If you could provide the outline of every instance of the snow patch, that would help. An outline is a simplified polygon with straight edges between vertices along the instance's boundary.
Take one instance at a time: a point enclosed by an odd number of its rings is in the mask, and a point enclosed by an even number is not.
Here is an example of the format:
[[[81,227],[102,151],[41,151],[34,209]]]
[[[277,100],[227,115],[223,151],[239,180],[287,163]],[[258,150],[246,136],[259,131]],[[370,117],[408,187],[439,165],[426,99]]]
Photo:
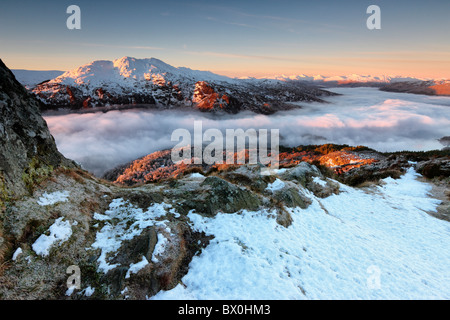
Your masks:
[[[22,249],[19,247],[14,253],[12,259],[14,261],[16,261],[19,255],[23,253]]]
[[[70,193],[69,191],[55,191],[57,192],[49,193],[51,194],[45,193],[39,198],[38,203],[39,205],[44,206],[52,205],[61,202],[67,202],[69,197]]]
[[[91,248],[101,250],[101,254],[98,260],[99,264],[99,270],[106,273],[120,265],[118,264],[110,264],[111,259],[114,257],[114,253],[120,248],[123,241],[132,239],[136,236],[140,235],[145,228],[152,226],[165,226],[165,221],[157,221],[157,219],[166,215],[168,210],[173,208],[169,205],[164,203],[158,204],[154,204],[145,211],[120,198],[114,200],[110,203],[109,208],[104,215],[97,214],[94,218],[97,217],[106,224],[103,227],[96,235],[96,239]]]
[[[69,287],[65,294],[67,296],[71,296],[75,290],[76,288],[75,286],[71,286],[70,289]]]
[[[205,178],[205,176],[199,173],[193,173],[189,176],[192,178],[196,178],[195,179],[199,178],[200,179]]]
[[[280,190],[284,188],[285,184],[283,181],[277,178],[275,181],[267,186],[266,190],[274,192]]]
[[[94,293],[95,292],[95,288],[93,288],[89,286],[84,290],[84,295],[87,297],[91,297]]]
[[[156,263],[159,262],[157,256],[161,255],[164,251],[168,243],[168,239],[163,235],[162,234],[158,234],[158,241],[153,252],[152,258],[152,262]]]
[[[313,180],[313,182],[323,187],[326,186],[327,183],[325,183],[327,182],[318,177],[314,177]]]
[[[50,250],[53,246],[57,244],[61,244],[69,239],[72,234],[71,222],[67,221],[63,221],[63,217],[57,219],[54,223],[49,229],[50,235],[43,234],[36,240],[32,246],[32,249],[39,255],[44,256],[48,256]]]
[[[130,278],[130,277],[132,273],[135,274],[139,272],[142,269],[149,264],[148,260],[143,256],[141,261],[137,263],[133,264],[131,264],[129,268],[125,277],[126,279]]]

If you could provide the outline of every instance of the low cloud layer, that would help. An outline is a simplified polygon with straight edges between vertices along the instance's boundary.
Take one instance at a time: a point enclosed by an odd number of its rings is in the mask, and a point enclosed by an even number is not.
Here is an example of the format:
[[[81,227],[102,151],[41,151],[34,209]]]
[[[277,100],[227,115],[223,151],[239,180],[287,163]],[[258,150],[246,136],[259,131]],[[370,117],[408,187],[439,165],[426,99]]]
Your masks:
[[[303,108],[286,112],[280,112],[270,116],[247,113],[219,117],[210,114],[190,111],[153,111],[141,110],[113,111],[106,113],[75,114],[44,116],[55,139],[59,149],[66,157],[76,160],[86,169],[99,176],[107,170],[155,151],[172,147],[178,142],[171,142],[172,131],[179,128],[193,130],[194,121],[199,120],[203,121],[203,130],[214,128],[220,129],[225,133],[225,129],[280,129],[281,144],[291,146],[303,144],[312,144],[333,143],[355,145],[365,145],[381,151],[418,150],[439,149],[443,147],[436,139],[450,135],[450,97],[432,97],[408,94],[382,92],[372,88],[340,88],[333,90],[344,95],[328,98],[329,104],[311,103],[302,103]]]

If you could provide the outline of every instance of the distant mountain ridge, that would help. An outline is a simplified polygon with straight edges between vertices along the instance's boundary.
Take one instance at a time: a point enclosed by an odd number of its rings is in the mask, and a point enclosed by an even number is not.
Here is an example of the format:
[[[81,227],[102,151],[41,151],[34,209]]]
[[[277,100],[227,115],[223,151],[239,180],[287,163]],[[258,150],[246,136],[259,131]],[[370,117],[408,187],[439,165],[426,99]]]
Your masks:
[[[19,82],[23,85],[27,87],[33,87],[42,82],[50,80],[62,75],[66,71],[52,70],[45,71],[35,70],[13,69],[11,71]]]
[[[49,81],[37,85],[31,91],[38,96],[48,109],[63,107],[74,109],[88,108],[113,105],[134,104],[140,104],[153,105],[159,108],[188,107],[197,108],[203,111],[221,111],[232,113],[248,110],[258,113],[269,114],[281,110],[291,109],[296,107],[288,102],[309,101],[324,102],[320,97],[334,94],[308,83],[289,83],[281,81],[248,81],[230,78],[207,71],[199,71],[181,67],[174,67],[158,59],[138,59],[130,57],[123,57],[113,61],[101,60],[92,62],[67,72]]]
[[[377,83],[384,84],[388,83],[405,82],[439,81],[446,81],[450,80],[445,78],[438,79],[400,75],[376,75],[358,74],[336,75],[323,75],[319,74],[315,75],[299,74],[293,74],[289,75],[281,74],[280,75],[264,76],[256,78],[252,77],[241,77],[240,80],[267,81],[271,80],[274,81],[302,81],[318,83],[328,83],[343,84],[351,82],[356,83]]]
[[[312,76],[303,75],[303,74],[301,75],[297,75],[287,76],[283,75],[274,77],[274,81],[293,82],[299,81],[314,84],[325,88],[340,87],[376,87],[383,91],[431,95],[450,95],[450,79],[440,79],[420,78],[400,76],[384,75],[379,76],[352,74],[345,76],[324,76],[320,75]],[[267,81],[266,77],[259,79],[255,79],[255,81]]]
[[[270,78],[232,78],[205,71],[200,71],[182,67],[174,67],[156,58],[140,59],[126,56],[115,60],[97,60],[63,73],[52,79],[46,79],[53,74],[49,72],[32,72],[16,71],[21,82],[44,103],[44,109],[68,108],[75,110],[97,107],[109,107],[113,105],[146,105],[158,108],[170,108],[183,107],[194,108],[204,111],[235,113],[246,110],[264,114],[270,114],[280,110],[297,108],[289,102],[311,101],[324,102],[323,98],[335,94],[325,89],[337,86],[364,86],[377,87],[381,90],[436,95],[450,95],[450,81],[423,79],[398,76],[371,76],[354,74],[346,76],[309,76],[305,75],[281,76]]]

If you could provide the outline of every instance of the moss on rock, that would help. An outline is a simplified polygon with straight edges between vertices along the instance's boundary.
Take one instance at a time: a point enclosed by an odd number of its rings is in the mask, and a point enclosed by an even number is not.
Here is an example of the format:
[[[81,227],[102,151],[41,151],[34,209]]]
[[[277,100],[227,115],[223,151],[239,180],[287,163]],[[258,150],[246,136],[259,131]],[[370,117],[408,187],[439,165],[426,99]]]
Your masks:
[[[32,194],[36,186],[41,183],[51,175],[54,170],[53,166],[49,165],[46,165],[41,162],[34,156],[30,162],[28,167],[24,171],[22,175],[22,179],[29,193]]]
[[[209,186],[212,188],[207,193],[206,200],[204,203],[204,212],[208,215],[213,215],[218,212],[233,213],[243,209],[252,210],[256,210],[260,207],[261,203],[260,199],[250,191],[244,188],[240,188],[218,177],[209,177],[201,184]]]
[[[0,173],[0,212],[3,212],[3,209],[5,205],[9,200],[9,197],[7,189],[5,180],[3,174]]]

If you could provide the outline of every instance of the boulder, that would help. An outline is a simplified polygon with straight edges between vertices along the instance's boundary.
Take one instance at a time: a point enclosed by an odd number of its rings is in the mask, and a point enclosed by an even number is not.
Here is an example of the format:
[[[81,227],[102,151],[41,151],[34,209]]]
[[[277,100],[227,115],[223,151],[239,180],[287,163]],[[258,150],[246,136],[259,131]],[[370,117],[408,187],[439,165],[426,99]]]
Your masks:
[[[244,209],[251,210],[256,210],[260,207],[261,203],[260,199],[256,195],[246,188],[241,188],[219,177],[212,176],[205,179],[201,184],[201,186],[205,187],[203,193],[200,197],[192,199],[192,203],[195,207],[197,213],[206,215],[207,216],[212,216],[218,213],[218,212],[231,213],[237,212]]]
[[[316,166],[312,165],[307,162],[301,162],[296,166],[289,169],[280,175],[283,179],[295,181],[299,183],[304,186],[305,186],[308,181],[313,177],[324,177],[320,171]]]
[[[430,160],[417,163],[416,168],[417,172],[430,179],[437,177],[450,177],[450,160],[447,156],[442,158],[439,158]]]

